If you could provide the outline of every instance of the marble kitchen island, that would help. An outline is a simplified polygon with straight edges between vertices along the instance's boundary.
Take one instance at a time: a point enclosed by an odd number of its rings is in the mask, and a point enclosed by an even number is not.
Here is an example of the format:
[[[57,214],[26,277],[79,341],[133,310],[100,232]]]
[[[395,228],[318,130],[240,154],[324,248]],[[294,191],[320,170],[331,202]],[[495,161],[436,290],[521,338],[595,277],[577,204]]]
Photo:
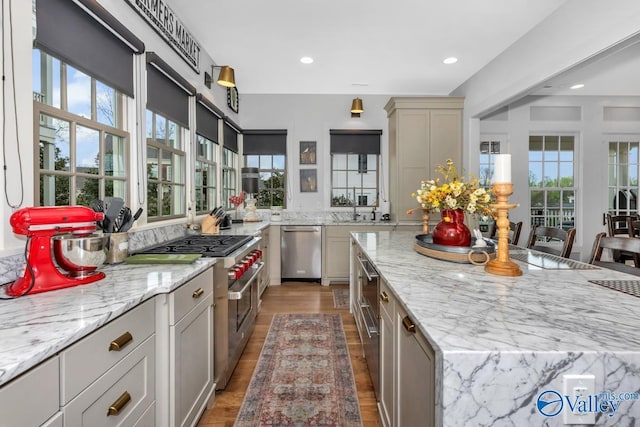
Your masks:
[[[587,280],[635,280],[639,277],[574,262],[563,266],[549,262],[544,268],[517,260],[523,272],[521,277],[505,277],[486,273],[483,267],[442,261],[421,255],[414,250],[415,232],[384,232],[352,233],[352,239],[373,263],[401,306],[410,316],[435,352],[435,421],[438,426],[563,426],[563,414],[545,416],[538,409],[538,397],[545,391],[554,390],[563,395],[563,374],[591,374],[595,376],[595,392],[629,393],[626,400],[618,402],[613,413],[596,412],[596,425],[633,426],[640,422],[640,402],[637,394],[640,390],[640,298],[593,284]],[[512,259],[526,257],[530,250],[511,250]]]

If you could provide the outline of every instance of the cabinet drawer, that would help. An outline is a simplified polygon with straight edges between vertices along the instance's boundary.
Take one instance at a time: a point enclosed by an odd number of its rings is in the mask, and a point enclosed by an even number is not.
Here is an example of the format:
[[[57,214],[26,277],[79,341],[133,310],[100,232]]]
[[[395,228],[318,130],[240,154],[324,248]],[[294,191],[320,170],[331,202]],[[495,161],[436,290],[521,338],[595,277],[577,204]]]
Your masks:
[[[129,354],[141,343],[155,332],[155,313],[154,302],[150,300],[119,317],[99,329],[62,352],[60,356],[62,382],[61,387],[61,398],[62,406],[66,404],[113,366]]]
[[[63,410],[65,425],[90,427],[132,425],[143,416],[155,399],[155,360],[154,356],[155,342],[156,337],[152,336],[144,342],[70,402]],[[110,412],[110,408],[117,409]]]
[[[59,410],[59,362],[58,357],[54,357],[42,363],[6,385],[0,390],[0,426],[4,427],[41,425]]]
[[[169,321],[171,325],[175,324],[195,307],[200,302],[211,295],[213,291],[213,268],[209,268],[170,294],[169,304]]]

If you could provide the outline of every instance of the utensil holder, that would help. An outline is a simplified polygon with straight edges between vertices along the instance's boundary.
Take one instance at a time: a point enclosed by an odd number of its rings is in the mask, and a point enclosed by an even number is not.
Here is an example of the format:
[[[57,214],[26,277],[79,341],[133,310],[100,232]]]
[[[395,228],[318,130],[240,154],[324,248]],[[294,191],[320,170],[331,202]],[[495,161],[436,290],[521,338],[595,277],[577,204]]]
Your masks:
[[[108,236],[109,236],[107,257],[105,263],[110,264],[115,264],[122,263],[129,256],[128,249],[128,232],[122,232],[120,233],[109,233]]]
[[[219,227],[215,218],[210,215],[206,215],[201,224],[201,233],[204,234],[219,234]]]

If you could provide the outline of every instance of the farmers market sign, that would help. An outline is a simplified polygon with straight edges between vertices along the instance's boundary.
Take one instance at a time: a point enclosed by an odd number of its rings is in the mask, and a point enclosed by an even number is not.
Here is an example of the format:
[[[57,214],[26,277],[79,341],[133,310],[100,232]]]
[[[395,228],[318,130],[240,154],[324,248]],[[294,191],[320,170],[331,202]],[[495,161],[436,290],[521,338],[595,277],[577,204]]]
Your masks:
[[[171,8],[162,0],[126,0],[130,5],[134,9],[148,22],[150,26],[156,30],[169,45],[173,47],[186,62],[199,74],[199,66],[200,46],[178,18]]]

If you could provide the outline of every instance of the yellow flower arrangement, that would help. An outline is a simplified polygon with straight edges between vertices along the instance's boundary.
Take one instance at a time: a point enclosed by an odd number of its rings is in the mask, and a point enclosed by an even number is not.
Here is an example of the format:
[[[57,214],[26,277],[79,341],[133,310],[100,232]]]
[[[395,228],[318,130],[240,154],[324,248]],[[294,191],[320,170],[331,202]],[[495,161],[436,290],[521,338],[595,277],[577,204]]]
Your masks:
[[[454,209],[460,209],[469,214],[476,214],[481,215],[484,219],[492,214],[491,203],[493,203],[492,190],[487,190],[479,186],[479,179],[473,177],[466,181],[464,177],[460,177],[456,168],[452,160],[448,159],[445,166],[441,165],[437,166],[437,171],[443,178],[442,184],[439,177],[435,180],[422,180],[420,189],[411,194],[425,210],[438,212],[443,210]]]

